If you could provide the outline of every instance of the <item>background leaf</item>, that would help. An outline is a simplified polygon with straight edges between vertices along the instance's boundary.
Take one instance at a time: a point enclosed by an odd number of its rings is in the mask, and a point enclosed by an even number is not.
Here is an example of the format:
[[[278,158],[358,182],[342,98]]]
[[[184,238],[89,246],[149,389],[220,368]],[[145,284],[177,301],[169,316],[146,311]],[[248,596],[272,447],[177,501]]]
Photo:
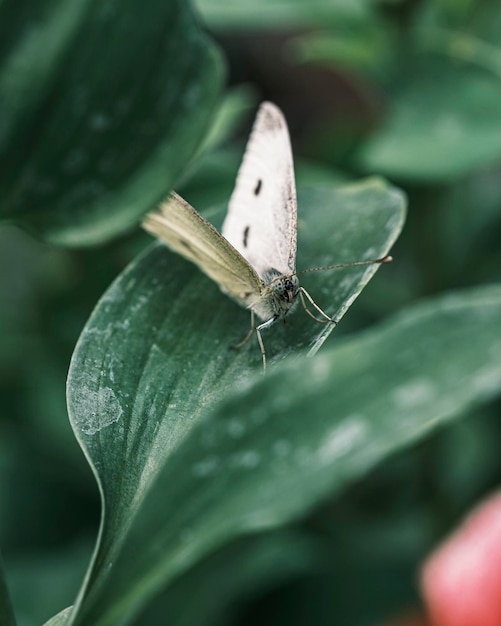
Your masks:
[[[251,5],[240,0],[195,0],[195,4],[198,9],[211,28],[219,30],[232,28],[246,30],[250,28],[263,29],[270,29],[277,28],[284,29],[311,24],[325,24],[325,20],[333,21],[342,18],[360,19],[368,16],[371,3],[367,0],[314,0],[307,2],[303,0],[259,0]]]
[[[0,558],[0,623],[5,626],[15,626],[16,622],[10,597],[6,581],[4,577],[3,563]]]
[[[88,564],[89,554],[92,550],[92,543],[90,539],[75,541],[66,545],[64,549],[56,550],[55,548],[44,553],[37,550],[32,550],[15,560],[9,560],[9,582],[12,592],[12,597],[18,623],[28,626],[39,626],[47,620],[49,616],[56,614],[61,608],[72,603],[84,577]],[[48,594],[48,589],[52,589],[52,593]],[[44,487],[41,480],[39,486]]]
[[[199,563],[171,585],[167,589],[139,619],[155,623],[170,623],[179,626],[206,626],[214,624],[230,623],[238,603],[249,599],[271,585],[290,580],[312,571],[322,559],[322,555],[319,542],[304,532],[286,530],[282,530],[243,538],[217,551]],[[191,601],[196,590],[197,603]]]
[[[219,92],[222,70],[219,54],[194,21],[189,5],[181,0],[127,0],[119,5],[112,2],[98,3],[82,0],[69,3],[59,0],[41,3],[32,11],[32,3],[8,0],[0,5],[0,100],[4,103],[0,125],[0,157],[3,163],[0,214],[42,235],[53,242],[69,245],[86,245],[104,241],[130,228],[165,195],[188,162],[205,134]]]
[[[489,72],[472,67],[451,64],[430,55],[413,74],[393,100],[386,121],[364,145],[359,156],[361,165],[367,170],[379,172],[385,175],[420,181],[425,180],[439,182],[457,177],[501,159],[501,110],[498,104],[501,98],[501,80]]]
[[[68,381],[68,402],[73,427],[96,472],[104,498],[105,515],[100,544],[76,623],[115,623],[124,612],[140,605],[174,571],[162,572],[168,554],[156,552],[140,588],[134,586],[105,601],[101,594],[107,582],[107,564],[126,539],[129,527],[166,461],[208,409],[223,397],[241,381],[262,377],[259,349],[253,344],[238,352],[228,350],[229,345],[248,331],[249,314],[221,295],[217,287],[190,264],[158,245],[132,265],[104,296],[87,325],[73,359]],[[301,221],[299,227],[299,266],[334,262],[385,255],[401,229],[404,216],[404,200],[399,192],[379,181],[368,181],[359,185],[338,189],[329,187],[306,191],[299,196]],[[341,317],[377,268],[369,266],[334,272],[317,272],[310,282],[317,287],[311,290],[329,313]],[[298,312],[286,328],[278,327],[264,338],[268,353],[275,361],[302,347],[317,350],[330,331]],[[164,518],[162,506],[157,512]]]

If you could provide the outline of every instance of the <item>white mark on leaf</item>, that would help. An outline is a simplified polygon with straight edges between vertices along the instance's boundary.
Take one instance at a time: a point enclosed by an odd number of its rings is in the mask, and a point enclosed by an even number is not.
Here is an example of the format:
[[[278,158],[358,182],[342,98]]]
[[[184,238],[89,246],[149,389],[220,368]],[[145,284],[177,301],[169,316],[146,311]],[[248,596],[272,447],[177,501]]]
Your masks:
[[[272,449],[275,454],[279,457],[284,457],[290,454],[292,447],[290,442],[284,439],[280,439],[273,443]]]
[[[74,420],[77,427],[86,435],[93,435],[119,421],[123,414],[123,410],[118,399],[112,389],[107,387],[103,387],[97,391],[83,387],[74,399],[77,405],[74,411],[75,416]]]
[[[312,361],[312,372],[314,379],[317,384],[322,383],[327,381],[331,373],[331,369],[329,360],[323,355],[319,355]]]
[[[258,466],[261,460],[261,456],[259,452],[251,450],[248,450],[240,452],[231,455],[228,461],[229,466],[233,468],[253,469]]]
[[[368,430],[367,420],[363,416],[354,414],[346,418],[343,422],[333,429],[320,449],[318,454],[319,460],[323,463],[330,463],[339,458],[351,453],[360,442],[367,438]]]
[[[110,116],[103,112],[100,112],[93,114],[89,121],[89,126],[93,131],[98,132],[102,132],[108,129],[111,124],[111,120]]]
[[[395,389],[392,395],[395,404],[400,408],[406,409],[411,408],[425,404],[434,398],[436,394],[435,387],[431,381],[426,379],[416,379]]]
[[[499,368],[491,367],[485,367],[475,374],[473,381],[476,390],[480,393],[490,395],[493,393],[501,391],[501,372]]]
[[[214,474],[217,470],[220,462],[218,457],[214,455],[215,456],[210,456],[196,463],[192,467],[192,472],[193,476],[200,478],[205,478],[209,476]]]
[[[245,426],[240,420],[233,419],[228,422],[227,427],[228,433],[231,438],[237,439],[241,437],[245,432]]]

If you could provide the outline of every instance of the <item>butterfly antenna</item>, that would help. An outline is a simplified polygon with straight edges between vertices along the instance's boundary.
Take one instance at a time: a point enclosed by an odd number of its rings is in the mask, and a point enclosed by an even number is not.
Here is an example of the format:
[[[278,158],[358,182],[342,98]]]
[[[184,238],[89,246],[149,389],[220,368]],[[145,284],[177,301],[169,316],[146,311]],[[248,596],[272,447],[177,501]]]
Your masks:
[[[311,272],[345,268],[357,266],[367,265],[388,263],[392,261],[393,257],[389,255],[385,255],[387,256],[377,259],[367,260],[327,266],[310,268],[296,272],[295,276],[296,275]]]

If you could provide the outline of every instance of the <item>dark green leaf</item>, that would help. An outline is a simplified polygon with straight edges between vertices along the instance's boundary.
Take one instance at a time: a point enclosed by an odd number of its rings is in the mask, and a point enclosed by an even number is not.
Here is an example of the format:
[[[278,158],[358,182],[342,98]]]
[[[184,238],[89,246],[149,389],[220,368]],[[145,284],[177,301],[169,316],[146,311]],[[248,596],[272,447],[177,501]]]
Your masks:
[[[4,575],[3,561],[0,558],[0,623],[3,626],[15,626],[16,622],[13,610],[12,604]]]
[[[115,489],[127,494],[130,484],[126,472],[134,473],[154,429],[157,434],[170,422],[171,435],[179,444],[174,452],[170,441],[154,441],[133,502],[120,526],[115,526],[115,546],[110,535],[98,554],[87,600],[77,623],[115,624],[119,613],[112,613],[114,598],[132,607],[148,585],[171,578],[201,558],[205,552],[239,534],[279,525],[302,513],[327,494],[342,489],[392,453],[417,440],[476,404],[501,393],[501,356],[499,332],[501,321],[501,288],[496,286],[444,297],[406,312],[383,326],[351,341],[346,340],[310,360],[290,360],[264,378],[259,375],[232,383],[227,371],[221,372],[228,396],[212,407],[210,393],[190,399],[198,404],[198,424],[188,435],[189,424],[184,425],[185,439],[180,442],[180,427],[169,420],[168,402],[176,391],[166,376],[173,364],[164,352],[165,384],[149,380],[137,394],[133,413],[142,414],[142,438],[129,462],[124,451]],[[102,393],[101,408],[109,423],[103,423],[87,451],[96,463],[101,480],[111,478],[110,467],[118,467],[117,453],[125,434],[120,432],[122,416],[117,414],[118,400],[110,401],[110,394]],[[151,345],[149,369],[153,369],[161,348],[158,339]],[[90,432],[90,424],[79,423],[80,435],[90,442],[82,428]],[[136,406],[140,396],[142,404],[149,393],[150,408]],[[115,450],[106,436],[106,430],[115,434]],[[214,366],[205,372],[207,381],[215,375]],[[81,411],[84,402],[75,398],[72,404]],[[113,409],[118,420],[112,424],[109,418]],[[131,447],[135,437],[129,431],[127,441]],[[152,421],[161,411],[164,422]],[[117,502],[109,503],[110,515]],[[104,483],[105,494],[112,485]]]
[[[209,538],[212,532],[230,522],[241,526],[240,516],[234,517],[234,507],[248,498],[242,490],[234,491],[229,483],[227,499],[222,492],[204,514],[197,496],[191,501],[192,486],[185,491],[183,508],[169,504],[171,489],[177,493],[176,483],[193,480],[196,489],[206,483],[198,477],[211,469],[211,458],[188,459],[181,476],[168,470],[174,453],[199,423],[226,396],[262,380],[260,353],[255,342],[236,353],[227,348],[246,334],[250,315],[221,294],[215,285],[190,264],[158,245],[130,266],[103,297],[81,337],[73,359],[68,381],[69,410],[74,430],[94,468],[103,495],[105,511],[100,544],[75,624],[116,624],[132,611],[137,610],[154,591],[181,570],[199,560],[217,542]],[[400,232],[404,217],[404,201],[401,193],[378,180],[342,188],[325,187],[307,191],[299,195],[299,267],[307,267],[385,255]],[[375,265],[307,275],[304,281],[320,305],[331,314],[341,317],[376,270]],[[331,330],[297,311],[286,328],[277,325],[264,337],[273,370],[273,363],[304,346],[315,353]],[[257,455],[237,452],[247,428],[244,419],[232,421],[232,441],[237,447],[227,460],[235,465],[234,479],[239,480],[241,464],[251,467]],[[162,533],[145,535],[140,548],[130,562],[130,532],[141,532],[145,519],[161,525]],[[175,538],[176,547],[164,547],[164,539],[178,534],[179,515],[186,523],[186,536]],[[281,386],[275,397],[279,403],[296,397],[293,387]],[[192,536],[189,528],[197,516],[208,533]],[[211,519],[220,506],[228,508],[229,517]],[[150,511],[151,497],[159,486],[163,494]],[[277,454],[288,454],[289,446],[279,441]],[[168,473],[171,487],[165,491],[162,480]],[[264,404],[252,420],[273,407]],[[115,569],[116,558],[126,561]]]
[[[3,107],[0,125],[0,154],[2,158],[1,215],[43,235],[51,241],[68,245],[85,245],[103,241],[129,228],[169,190],[195,151],[207,129],[221,81],[221,62],[216,50],[194,21],[189,5],[182,0],[126,0],[122,3],[53,0],[35,5],[28,1],[7,0],[0,5],[0,98]]]
[[[208,626],[212,624],[231,623],[229,618],[236,603],[264,591],[271,586],[310,572],[321,562],[322,554],[320,544],[311,537],[295,532],[284,530],[244,538],[209,556],[183,576],[176,580],[146,614],[146,623],[164,623],[179,626]],[[190,601],[196,593],[197,602]]]
[[[40,549],[25,550],[23,555],[9,558],[9,577],[12,599],[20,625],[39,625],[52,615],[72,602],[84,576],[92,546],[89,539],[75,543],[65,542],[64,548],[55,549],[53,545],[43,553]],[[56,497],[52,498],[55,504],[51,510],[48,505],[43,511],[34,499],[42,497],[37,491],[32,501],[32,507],[37,507],[40,519],[47,517],[50,523],[55,519],[54,510],[57,506]],[[37,433],[40,438],[50,436],[50,433]],[[65,501],[65,505],[74,507],[75,503]],[[59,467],[60,471],[69,472],[66,467]],[[54,475],[52,475],[52,489],[54,490]],[[71,522],[67,515],[66,520],[70,526]],[[20,491],[23,485],[15,485]],[[29,496],[24,489],[23,495]],[[33,483],[37,479],[33,475]],[[34,462],[30,458],[30,465]],[[49,515],[44,515],[48,510]],[[49,514],[53,513],[52,519]]]

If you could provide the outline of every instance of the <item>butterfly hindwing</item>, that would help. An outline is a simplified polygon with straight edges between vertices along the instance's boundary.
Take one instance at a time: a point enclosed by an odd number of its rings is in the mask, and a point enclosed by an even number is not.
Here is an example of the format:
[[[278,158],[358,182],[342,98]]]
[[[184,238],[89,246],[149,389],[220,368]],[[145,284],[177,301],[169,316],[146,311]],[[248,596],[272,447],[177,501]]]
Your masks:
[[[202,215],[177,194],[173,192],[157,210],[148,214],[143,223],[144,228],[164,242],[173,250],[194,263],[207,275],[219,285],[222,290],[246,307],[250,307],[260,296],[262,283],[256,273],[249,264]]]
[[[230,200],[228,211],[222,230],[224,236],[245,258],[262,279],[271,268],[286,276],[295,272],[297,223],[297,203],[292,154],[287,124],[280,110],[273,104],[264,102],[259,109],[238,175],[235,187]]]

